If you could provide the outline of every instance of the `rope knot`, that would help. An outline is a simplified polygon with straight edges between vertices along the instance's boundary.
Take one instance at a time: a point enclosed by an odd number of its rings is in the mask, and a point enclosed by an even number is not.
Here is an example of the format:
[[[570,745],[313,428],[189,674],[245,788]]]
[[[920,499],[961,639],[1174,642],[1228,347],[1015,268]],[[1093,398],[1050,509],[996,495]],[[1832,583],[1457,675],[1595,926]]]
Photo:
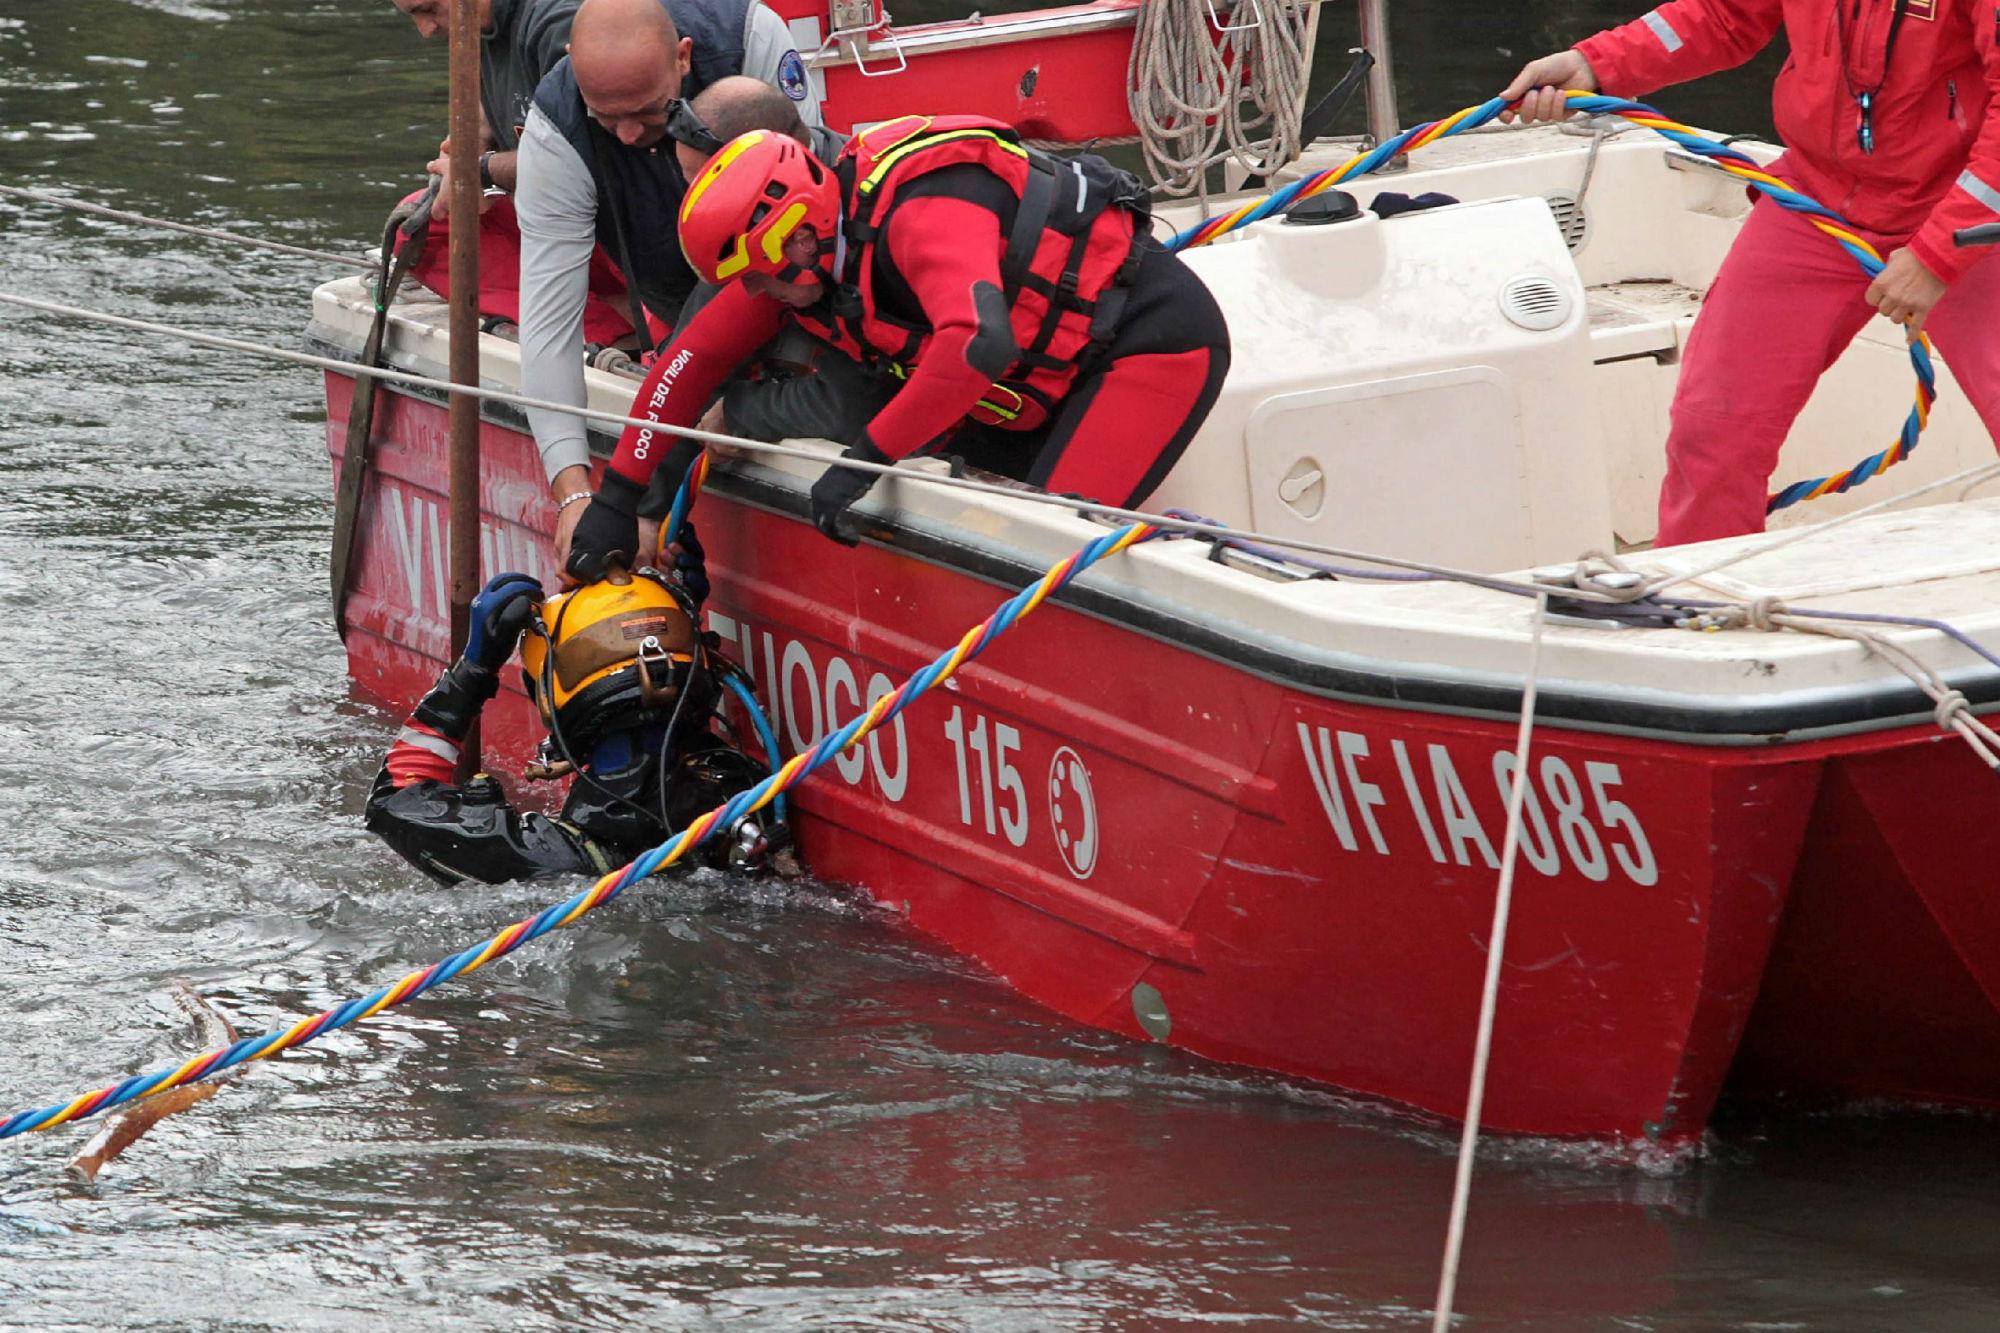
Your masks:
[[[1961,691],[1951,688],[1938,698],[1934,711],[1934,718],[1939,729],[1948,731],[1954,729],[1960,719],[1971,715],[1971,708],[1968,701]]]
[[[1781,628],[1772,621],[1774,616],[1783,612],[1785,608],[1781,600],[1774,596],[1767,595],[1753,599],[1743,607],[1745,621],[1748,627],[1755,630],[1769,632]]]

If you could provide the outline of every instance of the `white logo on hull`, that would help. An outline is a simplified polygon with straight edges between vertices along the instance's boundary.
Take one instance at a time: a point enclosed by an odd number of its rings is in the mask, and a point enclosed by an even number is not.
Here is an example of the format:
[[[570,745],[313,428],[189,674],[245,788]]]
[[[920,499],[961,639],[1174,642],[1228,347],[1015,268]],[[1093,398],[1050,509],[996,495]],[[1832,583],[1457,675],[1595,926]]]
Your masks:
[[[1100,851],[1099,827],[1089,772],[1082,759],[1074,750],[1064,745],[1054,756],[1049,773],[1049,795],[1051,823],[1062,858],[1073,875],[1080,880],[1090,878]]]

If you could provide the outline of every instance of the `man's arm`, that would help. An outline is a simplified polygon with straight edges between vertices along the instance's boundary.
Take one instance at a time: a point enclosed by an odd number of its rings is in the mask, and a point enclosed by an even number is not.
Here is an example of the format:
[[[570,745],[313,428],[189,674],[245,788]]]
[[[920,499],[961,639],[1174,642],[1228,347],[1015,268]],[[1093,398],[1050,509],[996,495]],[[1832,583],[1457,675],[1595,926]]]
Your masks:
[[[777,332],[784,310],[776,300],[751,294],[741,281],[727,284],[678,329],[670,345],[657,355],[629,414],[668,428],[693,425],[723,381]],[[700,447],[669,430],[627,426],[596,492],[566,540],[558,529],[557,560],[570,576],[583,581],[599,576],[612,555],[629,562],[638,556],[637,511],[648,484],[662,463],[672,457],[674,469],[684,470]]]
[[[1011,330],[1011,310],[1002,289],[999,261],[1002,245],[999,216],[989,208],[963,199],[931,196],[906,199],[895,208],[883,240],[934,332],[920,362],[905,385],[867,427],[868,443],[890,459],[904,458],[957,426],[1020,355]]]
[[[1597,75],[1598,87],[1609,95],[1637,98],[1664,87],[1744,64],[1772,40],[1783,20],[1783,0],[1671,0],[1638,19],[1590,37],[1575,45]]]
[[[527,20],[522,36],[521,48],[528,58],[536,75],[543,78],[565,57],[571,28],[580,0],[537,0]]]
[[[753,294],[739,281],[719,287],[681,325],[670,344],[656,357],[634,400],[630,415],[667,427],[692,426],[723,382],[780,329],[783,309],[776,301]],[[608,469],[642,488],[679,438],[672,431],[626,426]]]
[[[588,270],[595,243],[596,190],[587,166],[547,118],[533,110],[523,131],[514,201],[522,239],[519,292],[522,389],[525,395],[583,407],[587,400],[582,353],[583,314],[588,293]],[[590,458],[584,421],[578,416],[528,408],[526,413],[547,474],[560,497],[587,485],[587,476],[565,472],[573,468],[587,471]]]
[[[537,814],[520,815],[489,778],[460,788],[453,779],[463,735],[499,687],[496,672],[463,657],[446,671],[415,709],[379,769],[364,812],[364,825],[413,865],[446,884],[473,881],[495,883],[547,873],[602,873],[610,863],[587,839]]]
[[[794,101],[801,120],[809,128],[823,124],[820,101],[800,53],[783,18],[762,3],[752,3],[748,10],[745,23],[743,73],[778,88]]]
[[[1908,248],[1936,278],[1950,284],[1995,248],[1990,246],[1959,248],[1952,243],[1953,230],[2000,221],[2000,11],[1996,11],[1994,23],[1973,21],[1975,47],[1981,59],[1989,97],[1985,116],[1972,148],[1968,164],[1913,237]]]

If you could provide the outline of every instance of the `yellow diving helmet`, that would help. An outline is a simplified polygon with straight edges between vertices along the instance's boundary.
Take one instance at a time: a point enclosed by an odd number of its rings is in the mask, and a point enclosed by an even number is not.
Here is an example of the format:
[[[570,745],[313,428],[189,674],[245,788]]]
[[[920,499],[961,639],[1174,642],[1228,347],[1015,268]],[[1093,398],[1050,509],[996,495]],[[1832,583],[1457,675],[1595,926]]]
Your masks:
[[[606,733],[672,717],[702,645],[690,611],[662,578],[649,568],[633,573],[614,567],[602,578],[574,590],[547,597],[540,609],[541,632],[530,628],[519,649],[529,692],[551,732],[578,757]]]

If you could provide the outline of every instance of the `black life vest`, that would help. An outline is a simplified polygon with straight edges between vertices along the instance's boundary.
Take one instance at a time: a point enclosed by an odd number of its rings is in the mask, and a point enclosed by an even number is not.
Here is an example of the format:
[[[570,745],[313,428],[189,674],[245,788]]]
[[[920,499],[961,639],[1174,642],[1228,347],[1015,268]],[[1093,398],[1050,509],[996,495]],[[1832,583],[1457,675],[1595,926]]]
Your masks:
[[[1020,199],[1001,262],[1003,291],[1009,302],[1011,332],[1019,354],[971,415],[974,420],[1008,429],[1031,429],[1045,420],[1075,380],[1108,346],[1122,315],[1150,208],[1146,191],[1136,178],[1095,156],[1055,157],[1030,148],[1006,124],[976,116],[909,116],[877,125],[852,139],[835,167],[846,203],[840,287],[803,319],[815,332],[856,358],[904,378],[921,363],[934,330],[884,313],[878,299],[879,264],[891,259],[877,247],[903,191],[920,175],[970,163],[996,175]]]

